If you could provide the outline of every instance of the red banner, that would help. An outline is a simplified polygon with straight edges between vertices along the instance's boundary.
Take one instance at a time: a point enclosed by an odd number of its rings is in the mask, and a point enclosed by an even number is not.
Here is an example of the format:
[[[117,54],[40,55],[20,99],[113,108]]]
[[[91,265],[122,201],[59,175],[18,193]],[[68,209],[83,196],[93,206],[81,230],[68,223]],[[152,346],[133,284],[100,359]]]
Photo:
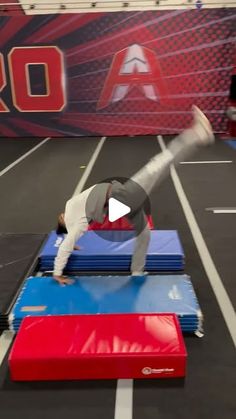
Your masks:
[[[235,57],[233,52],[236,39],[236,9],[207,9],[203,10],[182,10],[148,11],[140,13],[129,12],[31,16],[0,16],[0,136],[7,136],[10,131],[16,136],[38,135],[53,136],[165,134],[175,134],[187,126],[191,119],[191,105],[196,104],[206,113],[213,125],[215,132],[226,132],[228,126],[226,112],[228,106],[229,90]]]

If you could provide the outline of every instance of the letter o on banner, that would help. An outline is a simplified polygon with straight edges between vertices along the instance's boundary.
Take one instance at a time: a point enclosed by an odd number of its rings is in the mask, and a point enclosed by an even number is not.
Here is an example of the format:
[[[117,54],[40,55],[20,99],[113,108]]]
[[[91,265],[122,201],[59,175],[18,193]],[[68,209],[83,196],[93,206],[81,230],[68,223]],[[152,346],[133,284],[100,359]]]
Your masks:
[[[21,112],[60,112],[64,107],[66,103],[65,96],[65,73],[64,68],[63,55],[59,48],[55,46],[35,46],[31,47],[16,47],[11,50],[8,56],[12,95],[14,106]],[[47,91],[45,95],[32,95],[31,90],[29,72],[29,65],[34,65],[39,64],[44,66]]]

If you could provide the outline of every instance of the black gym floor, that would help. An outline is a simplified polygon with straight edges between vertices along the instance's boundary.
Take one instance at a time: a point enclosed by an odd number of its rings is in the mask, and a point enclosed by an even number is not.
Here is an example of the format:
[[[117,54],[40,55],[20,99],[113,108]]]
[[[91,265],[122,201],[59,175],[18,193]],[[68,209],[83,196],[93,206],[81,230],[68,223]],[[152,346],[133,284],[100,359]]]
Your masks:
[[[179,380],[135,380],[133,385],[133,419],[181,419],[198,418],[231,419],[235,418],[236,370],[235,347],[207,276],[205,272],[171,177],[169,177],[151,197],[153,218],[156,229],[178,229],[186,255],[186,273],[190,274],[205,318],[204,323],[205,334],[204,338],[190,337],[185,338],[188,354],[188,369],[185,381]],[[52,139],[0,177],[0,232],[19,234],[26,233],[39,235],[39,243],[44,234],[54,228],[56,215],[62,210],[65,202],[72,194],[92,156],[100,138],[69,139]],[[205,209],[213,207],[236,207],[235,181],[236,177],[236,152],[219,140],[214,147],[203,149],[193,157],[193,161],[206,160],[234,160],[231,164],[208,164],[180,165],[177,171],[190,205],[226,290],[234,307],[236,303],[234,263],[236,244],[236,214],[216,215]],[[27,419],[56,418],[79,419],[113,419],[115,414],[116,381],[59,382],[55,383],[12,383],[9,378],[6,356],[0,368],[0,411],[2,419],[14,419],[20,417]],[[113,176],[130,176],[160,150],[157,137],[128,137],[126,138],[107,138],[89,176],[85,188],[103,179]],[[0,176],[2,170],[44,139],[0,139]],[[115,419],[130,419],[132,415],[124,411],[122,417],[117,415]],[[0,268],[0,280],[2,280],[2,273]]]

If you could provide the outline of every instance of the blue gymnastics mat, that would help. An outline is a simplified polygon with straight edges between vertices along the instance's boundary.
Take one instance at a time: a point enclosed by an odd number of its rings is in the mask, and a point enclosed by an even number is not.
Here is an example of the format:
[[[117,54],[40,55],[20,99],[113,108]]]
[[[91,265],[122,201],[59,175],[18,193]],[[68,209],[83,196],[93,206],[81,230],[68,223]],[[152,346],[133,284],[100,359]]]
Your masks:
[[[8,317],[14,302],[25,278],[34,271],[37,260],[37,256],[40,249],[46,236],[43,234],[24,234],[0,233],[0,333],[9,328],[8,321]]]
[[[236,139],[232,139],[230,140],[225,140],[224,142],[230,146],[232,148],[236,150]]]
[[[27,316],[50,315],[87,314],[134,313],[160,313],[169,312],[178,314],[183,332],[195,332],[202,329],[202,315],[190,278],[186,275],[151,275],[142,280],[137,280],[128,276],[88,276],[74,277],[75,281],[73,285],[69,286],[62,286],[50,277],[31,277],[27,279],[9,317],[9,322],[12,329],[16,331],[19,329],[22,319]]]
[[[66,269],[67,272],[86,271],[129,271],[135,242],[135,237],[133,231],[102,231],[103,238],[94,231],[89,231],[77,242],[81,247],[81,251],[74,251],[69,259]],[[150,243],[147,256],[146,269],[150,271],[183,270],[185,261],[184,253],[177,231],[173,230],[164,230],[162,231],[152,230]],[[54,261],[63,238],[52,232],[49,236],[47,241],[39,257],[39,269],[42,271],[53,271]]]

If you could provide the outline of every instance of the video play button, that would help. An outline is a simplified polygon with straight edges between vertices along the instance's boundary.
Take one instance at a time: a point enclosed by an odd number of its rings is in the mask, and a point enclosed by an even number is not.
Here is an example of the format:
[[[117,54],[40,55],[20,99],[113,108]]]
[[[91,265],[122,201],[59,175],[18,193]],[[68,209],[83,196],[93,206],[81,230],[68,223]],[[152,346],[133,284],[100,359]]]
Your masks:
[[[121,218],[131,212],[131,208],[114,198],[110,198],[108,204],[108,217],[110,222],[113,222]]]
[[[135,235],[139,235],[146,227],[148,222],[148,217],[151,212],[151,207],[149,199],[145,191],[140,185],[129,178],[119,177],[105,179],[96,184],[91,190],[87,197],[85,210],[88,223],[97,235],[106,241],[121,242],[128,240]],[[94,223],[96,226],[94,229]]]

